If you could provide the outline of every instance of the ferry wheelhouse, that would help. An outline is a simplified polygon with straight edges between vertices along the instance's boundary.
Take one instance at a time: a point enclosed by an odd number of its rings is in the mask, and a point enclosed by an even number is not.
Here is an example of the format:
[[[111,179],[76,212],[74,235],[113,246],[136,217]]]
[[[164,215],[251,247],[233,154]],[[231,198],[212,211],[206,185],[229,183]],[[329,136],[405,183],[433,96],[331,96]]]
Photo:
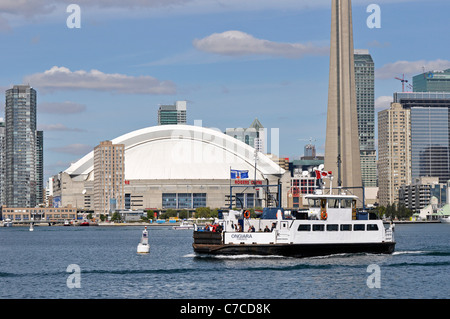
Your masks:
[[[234,255],[242,254],[259,255],[277,255],[299,257],[306,257],[345,253],[363,253],[390,254],[395,250],[394,225],[390,224],[385,227],[384,223],[373,214],[357,210],[357,196],[345,193],[340,190],[338,194],[333,195],[330,187],[330,194],[324,194],[323,190],[318,190],[316,194],[307,196],[309,204],[309,209],[304,211],[286,211],[281,208],[265,208],[261,217],[257,219],[251,219],[247,211],[239,210],[230,210],[215,220],[213,231],[202,229],[196,226],[193,233],[193,248],[196,253],[203,254]]]

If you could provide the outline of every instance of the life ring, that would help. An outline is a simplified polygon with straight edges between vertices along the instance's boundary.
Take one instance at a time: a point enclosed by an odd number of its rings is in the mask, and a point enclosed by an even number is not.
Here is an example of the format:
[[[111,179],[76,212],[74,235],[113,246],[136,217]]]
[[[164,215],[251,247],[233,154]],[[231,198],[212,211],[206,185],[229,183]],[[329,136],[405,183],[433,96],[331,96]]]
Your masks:
[[[249,219],[250,217],[250,213],[247,209],[244,213],[244,218]]]
[[[327,219],[327,215],[326,211],[322,211],[321,214],[321,218],[322,220],[326,220]]]

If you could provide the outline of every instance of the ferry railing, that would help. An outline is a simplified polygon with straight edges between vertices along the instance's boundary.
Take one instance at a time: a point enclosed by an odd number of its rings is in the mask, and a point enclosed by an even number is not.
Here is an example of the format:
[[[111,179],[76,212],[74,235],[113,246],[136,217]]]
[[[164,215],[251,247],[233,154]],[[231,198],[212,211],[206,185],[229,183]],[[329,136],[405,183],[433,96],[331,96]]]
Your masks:
[[[392,242],[394,240],[394,236],[392,227],[385,229],[385,241]]]

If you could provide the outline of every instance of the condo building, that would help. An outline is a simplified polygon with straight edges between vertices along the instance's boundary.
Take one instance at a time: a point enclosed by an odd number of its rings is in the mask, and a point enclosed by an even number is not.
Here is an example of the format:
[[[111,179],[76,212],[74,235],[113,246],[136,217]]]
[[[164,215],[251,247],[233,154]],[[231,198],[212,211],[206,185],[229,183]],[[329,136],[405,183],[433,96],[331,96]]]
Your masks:
[[[104,141],[94,148],[94,165],[93,169],[94,177],[94,206],[96,214],[108,214],[120,209],[124,209],[125,199],[124,191],[125,177],[124,171],[125,167],[125,163],[124,144],[114,144],[110,141]]]
[[[43,167],[42,163],[43,155],[43,132],[36,132],[36,91],[28,85],[16,85],[6,91],[5,124],[5,146],[4,150],[5,154],[5,171],[4,178],[5,204],[10,207],[34,207],[39,203],[43,203],[43,184]]]
[[[375,141],[375,122],[374,99],[374,85],[375,81],[374,68],[374,62],[368,50],[355,50],[354,53],[356,96],[356,101],[358,120],[358,129],[360,150],[361,172],[362,182],[365,187],[377,187],[377,175]]]
[[[398,201],[399,187],[403,185],[411,183],[411,126],[410,109],[404,109],[400,103],[392,103],[389,109],[378,112],[378,173],[379,195],[379,204],[385,206]]]

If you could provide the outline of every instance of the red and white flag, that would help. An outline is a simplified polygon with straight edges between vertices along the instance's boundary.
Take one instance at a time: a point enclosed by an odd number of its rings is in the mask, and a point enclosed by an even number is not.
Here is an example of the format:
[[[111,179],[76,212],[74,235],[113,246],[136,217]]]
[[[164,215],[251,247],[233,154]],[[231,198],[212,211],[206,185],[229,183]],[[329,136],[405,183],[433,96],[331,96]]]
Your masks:
[[[327,177],[327,178],[332,176],[332,171],[323,171],[315,170],[316,176],[317,179],[321,179],[322,178]]]

